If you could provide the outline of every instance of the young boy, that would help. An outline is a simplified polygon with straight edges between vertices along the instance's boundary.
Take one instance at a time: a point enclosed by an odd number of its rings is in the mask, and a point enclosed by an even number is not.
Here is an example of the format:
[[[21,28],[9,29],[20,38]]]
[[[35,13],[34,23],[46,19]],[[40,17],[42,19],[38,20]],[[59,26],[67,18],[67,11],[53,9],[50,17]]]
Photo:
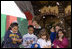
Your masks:
[[[32,25],[29,25],[28,28],[28,33],[27,34],[23,36],[23,41],[22,46],[23,44],[24,48],[31,48],[31,45],[37,42],[37,37],[33,34],[34,28]]]

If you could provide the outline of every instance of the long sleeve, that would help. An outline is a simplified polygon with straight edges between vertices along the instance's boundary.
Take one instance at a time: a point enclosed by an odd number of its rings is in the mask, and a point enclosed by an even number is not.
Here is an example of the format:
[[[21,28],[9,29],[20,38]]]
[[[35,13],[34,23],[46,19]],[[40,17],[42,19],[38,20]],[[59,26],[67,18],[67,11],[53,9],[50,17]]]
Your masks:
[[[19,31],[19,38],[22,39],[22,37]]]
[[[48,46],[51,45],[51,41],[48,41],[47,44]]]
[[[69,39],[65,38],[63,40],[59,45],[60,48],[67,48],[68,44],[68,40]]]
[[[22,44],[23,40],[21,35],[22,34],[18,33],[19,39],[22,39],[22,41],[17,43],[18,45]]]
[[[53,44],[54,44],[53,48],[56,48],[58,46],[61,48],[67,48],[68,44],[68,39],[64,38],[66,39],[61,40],[63,41],[55,40],[54,40]]]
[[[26,47],[28,46],[26,42],[26,38],[27,37],[23,36],[23,40],[22,44],[25,48]]]
[[[50,37],[52,44],[53,42],[56,37],[56,33],[55,32],[51,32]]]
[[[37,42],[37,37],[36,36],[32,34],[33,35],[27,34],[23,36],[23,41],[22,45],[26,48],[30,48],[31,46],[31,44],[33,44]],[[31,42],[32,39],[33,42]],[[29,44],[27,44],[28,41]]]
[[[35,35],[33,43],[37,43],[37,37]]]
[[[39,38],[37,42],[40,46],[40,48],[44,48],[43,47],[41,43],[42,42]]]
[[[12,40],[9,36],[10,35],[10,31],[7,31],[4,37],[4,41],[7,43],[8,41],[9,43],[13,41]]]
[[[53,48],[56,48],[57,46],[57,40],[54,40],[53,44]]]

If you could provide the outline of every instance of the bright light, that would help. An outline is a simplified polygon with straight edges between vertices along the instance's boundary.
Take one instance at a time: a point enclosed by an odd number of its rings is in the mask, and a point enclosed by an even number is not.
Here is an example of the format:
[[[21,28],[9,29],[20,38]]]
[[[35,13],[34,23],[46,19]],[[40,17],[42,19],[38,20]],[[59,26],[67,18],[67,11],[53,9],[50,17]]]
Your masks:
[[[14,1],[1,1],[1,14],[4,14],[14,16],[24,18],[26,19],[25,15],[23,14],[25,13],[22,13]]]
[[[39,11],[40,13],[40,10]]]
[[[42,17],[45,18],[45,16]]]
[[[50,6],[49,7],[50,9]]]
[[[59,2],[55,3],[58,5],[59,5]]]
[[[63,21],[59,21],[61,22],[62,25],[63,23]]]

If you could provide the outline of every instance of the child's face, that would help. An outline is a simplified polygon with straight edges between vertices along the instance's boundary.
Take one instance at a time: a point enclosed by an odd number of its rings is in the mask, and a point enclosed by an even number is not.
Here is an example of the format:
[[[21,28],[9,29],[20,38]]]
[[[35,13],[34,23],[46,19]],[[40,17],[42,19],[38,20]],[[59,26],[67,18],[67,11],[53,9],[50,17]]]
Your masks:
[[[18,26],[14,26],[12,29],[13,33],[16,33],[18,30]]]
[[[33,34],[34,29],[30,27],[28,30],[28,33]]]
[[[44,35],[40,37],[43,39],[46,39],[46,35]]]

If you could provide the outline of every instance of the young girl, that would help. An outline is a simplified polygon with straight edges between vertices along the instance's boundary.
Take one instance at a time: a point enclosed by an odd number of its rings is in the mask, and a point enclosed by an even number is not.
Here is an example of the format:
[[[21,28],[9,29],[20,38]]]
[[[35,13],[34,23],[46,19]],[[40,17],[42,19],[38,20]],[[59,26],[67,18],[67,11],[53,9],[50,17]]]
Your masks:
[[[58,38],[54,40],[53,45],[54,45],[53,48],[67,48],[68,46],[68,40],[65,35],[65,33],[61,28],[58,32],[57,37]]]
[[[18,31],[18,24],[15,22],[11,24],[9,28],[4,37],[4,43],[5,41],[4,46],[4,48],[18,48],[22,41],[22,39],[21,35]]]
[[[51,48],[51,41],[50,41],[48,36],[45,30],[46,29],[42,29],[40,32],[40,37],[37,42],[39,45],[40,43],[40,47],[43,48]]]

